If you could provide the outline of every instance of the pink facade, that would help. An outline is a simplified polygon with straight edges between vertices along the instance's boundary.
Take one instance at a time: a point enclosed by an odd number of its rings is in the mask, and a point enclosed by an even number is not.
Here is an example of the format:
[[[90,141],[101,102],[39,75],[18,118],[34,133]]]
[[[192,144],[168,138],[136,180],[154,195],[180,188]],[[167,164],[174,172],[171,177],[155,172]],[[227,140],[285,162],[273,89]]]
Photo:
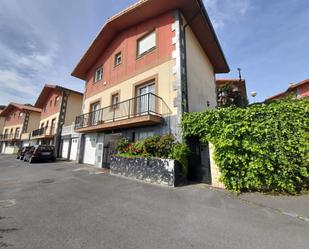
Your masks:
[[[22,125],[24,123],[24,119],[25,115],[22,111],[15,107],[13,107],[8,113],[5,117],[5,121],[4,126],[13,126]]]
[[[41,120],[53,115],[59,112],[61,103],[62,93],[60,90],[54,89],[53,89],[46,99],[45,103],[42,110],[41,116]]]
[[[91,67],[87,75],[86,97],[90,97],[129,78],[141,73],[172,58],[172,52],[175,48],[171,41],[175,34],[172,30],[172,23],[174,23],[174,18],[171,12],[169,12],[139,24],[118,34],[110,45],[99,58],[96,64]],[[157,46],[154,50],[139,58],[137,58],[137,40],[149,32],[156,30]],[[96,70],[103,65],[103,78],[101,81],[94,83],[94,75]],[[115,55],[119,53],[120,51],[122,55],[122,63],[115,67]]]

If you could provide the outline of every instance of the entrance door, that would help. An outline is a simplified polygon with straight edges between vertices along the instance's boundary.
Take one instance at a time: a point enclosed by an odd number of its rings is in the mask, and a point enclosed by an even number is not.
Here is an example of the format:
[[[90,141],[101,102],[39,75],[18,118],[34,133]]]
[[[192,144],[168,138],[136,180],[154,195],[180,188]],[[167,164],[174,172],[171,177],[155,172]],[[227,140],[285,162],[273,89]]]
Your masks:
[[[85,135],[85,143],[84,150],[83,163],[86,164],[95,165],[96,149],[97,138],[97,134],[88,134],[90,135]]]
[[[210,159],[209,148],[208,144],[201,144],[197,138],[190,138],[189,141],[188,141],[191,153],[189,157],[189,166],[188,179],[195,182],[199,182],[209,184],[211,184],[211,180]]]
[[[63,140],[62,149],[62,158],[68,159],[69,153],[69,148],[70,140],[66,139],[67,140]]]
[[[118,133],[120,134],[109,134],[105,135],[104,139],[103,158],[103,167],[105,168],[109,168],[110,164],[111,156],[115,154],[117,154],[116,147],[117,141],[122,138],[122,134]]]
[[[99,123],[100,117],[100,111],[101,105],[100,107],[100,102],[95,102],[97,103],[93,103],[91,106],[90,120],[89,120],[91,125],[97,125]]]
[[[76,161],[77,159],[78,142],[80,140],[77,138],[73,139],[72,140],[71,147],[71,151],[69,160]]]
[[[151,94],[155,94],[155,83],[152,82],[150,83],[137,88],[137,114],[144,114],[149,112],[147,111],[154,112],[155,110],[155,96]]]

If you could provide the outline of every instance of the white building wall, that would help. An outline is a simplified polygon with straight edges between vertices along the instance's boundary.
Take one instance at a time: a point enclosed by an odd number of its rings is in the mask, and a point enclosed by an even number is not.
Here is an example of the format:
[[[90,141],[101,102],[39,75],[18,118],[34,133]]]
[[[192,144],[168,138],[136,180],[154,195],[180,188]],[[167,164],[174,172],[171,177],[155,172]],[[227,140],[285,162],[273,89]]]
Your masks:
[[[189,112],[193,112],[202,111],[209,108],[213,108],[217,106],[216,87],[215,80],[215,76],[214,69],[210,61],[200,45],[197,39],[193,33],[189,25],[186,29],[186,40],[187,72],[188,90],[188,94]]]

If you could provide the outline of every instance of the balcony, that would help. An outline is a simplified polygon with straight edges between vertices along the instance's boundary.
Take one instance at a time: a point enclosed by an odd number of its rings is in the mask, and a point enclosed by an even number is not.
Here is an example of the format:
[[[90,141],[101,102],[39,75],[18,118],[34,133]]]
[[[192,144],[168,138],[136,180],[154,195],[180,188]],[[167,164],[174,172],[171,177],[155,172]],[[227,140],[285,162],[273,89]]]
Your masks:
[[[53,138],[56,133],[56,128],[54,127],[42,127],[42,128],[32,131],[31,136],[32,139],[49,139]]]
[[[169,108],[162,98],[152,93],[147,94],[143,95],[97,110],[93,112],[82,115],[77,117],[75,123],[75,128],[76,132],[85,132],[106,131],[110,130],[127,128],[151,125],[154,125],[162,123],[163,117],[171,113]]]
[[[0,141],[16,141],[20,140],[20,133],[16,133],[14,134],[6,134],[0,135]]]

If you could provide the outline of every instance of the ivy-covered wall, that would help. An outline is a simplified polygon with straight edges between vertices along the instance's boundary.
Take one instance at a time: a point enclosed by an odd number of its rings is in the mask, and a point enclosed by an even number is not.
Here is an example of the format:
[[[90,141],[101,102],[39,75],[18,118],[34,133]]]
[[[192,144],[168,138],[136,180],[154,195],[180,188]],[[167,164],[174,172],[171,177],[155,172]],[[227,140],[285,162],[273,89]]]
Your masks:
[[[219,167],[222,174],[221,180],[227,188],[238,192],[243,191],[268,191],[285,192],[293,194],[309,189],[309,98],[300,100],[295,100],[289,99],[273,102],[266,105],[263,104],[250,106],[244,109],[240,108],[225,108],[204,112],[185,114],[182,125],[185,137],[198,136],[202,142],[211,142],[215,147],[215,160]]]

